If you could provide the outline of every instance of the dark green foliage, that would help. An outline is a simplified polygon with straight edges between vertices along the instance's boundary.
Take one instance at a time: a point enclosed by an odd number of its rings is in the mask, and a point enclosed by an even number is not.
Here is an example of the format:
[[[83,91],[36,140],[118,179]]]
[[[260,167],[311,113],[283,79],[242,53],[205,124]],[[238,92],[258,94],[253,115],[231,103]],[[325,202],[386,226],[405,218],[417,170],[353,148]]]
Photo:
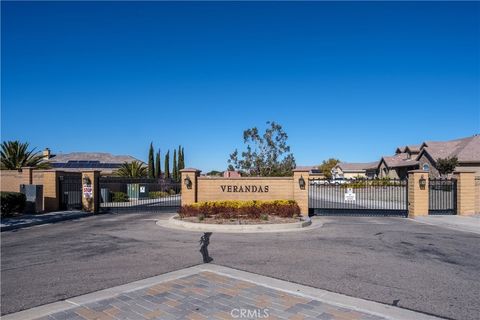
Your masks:
[[[169,149],[165,155],[164,168],[164,177],[165,179],[169,179],[170,177],[170,172],[169,155]]]
[[[319,165],[319,169],[327,179],[331,179],[332,178],[332,174],[331,170],[341,161],[338,159],[331,158],[327,160],[323,160],[321,164]]]
[[[11,216],[16,213],[22,213],[25,207],[26,203],[26,197],[23,193],[13,192],[0,192],[1,210],[1,216],[6,217]]]
[[[148,159],[148,177],[151,178],[155,178],[154,158],[154,152],[153,143],[150,144]]]
[[[4,141],[1,146],[1,150],[0,154],[1,158],[1,170],[18,170],[24,167],[33,167],[39,169],[46,169],[50,168],[50,164],[44,160],[43,156],[39,152],[35,152],[35,148],[28,151],[29,143],[23,143],[19,141]]]
[[[147,177],[147,169],[143,163],[135,160],[131,162],[126,162],[121,165],[120,168],[115,171],[114,174],[118,176],[127,177],[137,178],[142,177]]]
[[[112,201],[115,202],[128,202],[129,200],[129,198],[127,194],[123,192],[113,192]]]
[[[166,197],[170,195],[170,193],[162,191],[155,191],[153,192],[149,192],[149,198],[154,199],[162,198]]]
[[[232,201],[213,201],[197,203],[190,205],[181,206],[179,213],[181,218],[188,217],[200,217],[220,219],[262,219],[262,216],[267,215],[276,216],[286,218],[294,218],[300,216],[300,209],[297,203],[292,200],[255,201],[241,201],[236,200]]]
[[[264,133],[260,134],[258,128],[255,127],[244,131],[243,135],[244,143],[247,149],[240,154],[236,149],[230,156],[228,163],[234,166],[236,169],[245,171],[246,174],[253,176],[292,176],[292,171],[295,167],[295,160],[293,155],[290,151],[290,147],[287,144],[288,137],[281,125],[274,122],[267,122],[267,127]]]
[[[173,170],[172,168],[173,174],[173,179],[174,181],[178,181],[178,171],[177,158],[177,154],[176,150],[174,150],[173,161]]]
[[[437,169],[441,175],[446,175],[452,173],[458,165],[458,158],[456,157],[453,157],[449,158],[439,158],[437,161],[437,166],[436,164]]]
[[[161,163],[160,152],[159,150],[156,154],[155,163],[155,178],[161,178],[162,173],[161,172]]]
[[[205,174],[208,176],[223,176],[223,172],[221,171],[213,170],[207,173]]]
[[[178,151],[178,171],[179,171],[185,168],[184,155],[184,147],[183,149],[180,145]],[[179,174],[179,179],[180,177],[180,172]]]

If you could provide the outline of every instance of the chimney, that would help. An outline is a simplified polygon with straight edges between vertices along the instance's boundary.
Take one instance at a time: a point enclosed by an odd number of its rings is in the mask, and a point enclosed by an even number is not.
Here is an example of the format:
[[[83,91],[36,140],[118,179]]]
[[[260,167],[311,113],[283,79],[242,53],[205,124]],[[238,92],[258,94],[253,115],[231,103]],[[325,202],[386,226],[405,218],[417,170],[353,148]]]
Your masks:
[[[45,160],[46,160],[50,159],[51,155],[50,149],[49,148],[45,148],[43,152],[43,156]]]

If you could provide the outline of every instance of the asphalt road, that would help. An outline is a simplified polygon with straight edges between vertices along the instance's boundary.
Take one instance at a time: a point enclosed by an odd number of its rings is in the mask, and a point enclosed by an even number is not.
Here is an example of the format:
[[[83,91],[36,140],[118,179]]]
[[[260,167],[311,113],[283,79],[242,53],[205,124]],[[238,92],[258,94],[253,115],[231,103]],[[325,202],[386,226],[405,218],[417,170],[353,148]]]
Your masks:
[[[376,217],[323,217],[324,227],[305,232],[280,234],[274,233],[241,235],[216,233],[211,236],[209,250],[214,263],[367,299],[454,319],[477,319],[480,312],[480,235],[425,225],[400,218]],[[151,219],[167,216],[150,214],[100,215],[99,216],[1,233],[1,277],[2,315],[24,309],[202,263],[198,242],[202,234],[159,228]]]

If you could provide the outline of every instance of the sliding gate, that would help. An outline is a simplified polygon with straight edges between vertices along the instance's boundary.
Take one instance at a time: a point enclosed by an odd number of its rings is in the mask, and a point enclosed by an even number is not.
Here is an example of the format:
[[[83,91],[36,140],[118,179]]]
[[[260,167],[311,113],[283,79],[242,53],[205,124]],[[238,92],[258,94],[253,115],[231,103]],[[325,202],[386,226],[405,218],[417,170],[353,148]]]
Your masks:
[[[123,212],[155,212],[165,210],[175,211],[181,204],[181,186],[179,182],[168,180],[159,179],[139,178],[111,177],[106,176],[99,179],[100,193],[100,207],[102,211]]]
[[[309,215],[340,215],[363,216],[402,216],[406,217],[408,214],[408,204],[407,179],[373,179],[343,180],[340,182],[333,182],[323,179],[309,179]]]

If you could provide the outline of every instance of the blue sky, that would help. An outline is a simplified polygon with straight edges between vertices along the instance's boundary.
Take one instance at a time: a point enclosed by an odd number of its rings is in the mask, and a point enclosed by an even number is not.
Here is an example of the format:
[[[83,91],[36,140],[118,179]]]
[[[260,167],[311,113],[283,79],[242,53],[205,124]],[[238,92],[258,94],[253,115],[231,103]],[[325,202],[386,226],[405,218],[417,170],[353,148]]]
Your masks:
[[[424,140],[442,140],[468,136],[480,132],[480,4],[473,2],[395,2],[328,3],[218,2],[209,3],[115,2],[2,2],[1,112],[2,140],[20,139],[40,148],[49,147],[55,152],[98,151],[133,155],[145,161],[150,141],[163,151],[181,144],[185,147],[187,165],[205,170],[225,168],[229,153],[242,145],[242,130],[254,126],[263,127],[266,121],[275,120],[284,126],[298,165],[319,164],[323,158],[336,157],[346,161],[370,161],[393,152],[398,145],[419,143]]]

